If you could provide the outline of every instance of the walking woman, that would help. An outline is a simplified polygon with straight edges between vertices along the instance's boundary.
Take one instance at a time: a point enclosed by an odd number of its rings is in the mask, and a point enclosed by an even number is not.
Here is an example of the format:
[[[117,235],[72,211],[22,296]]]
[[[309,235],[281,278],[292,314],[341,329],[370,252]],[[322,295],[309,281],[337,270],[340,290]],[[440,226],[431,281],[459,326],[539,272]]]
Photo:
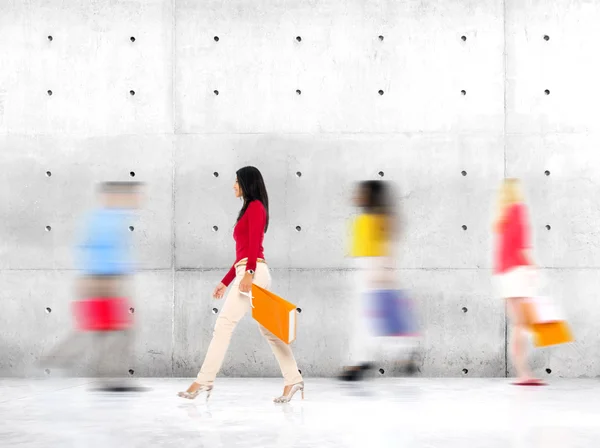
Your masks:
[[[339,379],[347,381],[357,381],[362,379],[365,373],[374,366],[376,347],[375,339],[369,320],[371,296],[373,292],[393,284],[393,274],[387,273],[386,268],[391,266],[392,258],[392,242],[397,232],[398,220],[390,185],[384,181],[363,181],[358,184],[354,198],[354,205],[360,209],[360,215],[353,221],[351,255],[354,259],[357,270],[355,290],[352,303],[353,313],[353,330],[350,341],[350,352],[351,362],[340,374]]]
[[[223,362],[233,332],[237,324],[251,308],[250,298],[243,293],[251,293],[253,283],[268,290],[271,285],[271,276],[263,252],[263,239],[269,223],[269,208],[267,191],[260,171],[254,167],[244,167],[237,171],[234,187],[235,197],[243,199],[243,205],[239,213],[233,234],[236,244],[236,262],[213,292],[213,297],[218,300],[223,297],[228,286],[233,282],[215,326],[212,339],[203,364],[197,378],[186,391],[178,394],[181,398],[194,399],[202,392],[206,392],[208,400],[213,389],[213,384]],[[263,327],[259,326],[261,332],[269,343],[278,362],[284,378],[284,389],[282,395],[273,400],[277,403],[289,402],[296,392],[300,391],[304,396],[304,383],[290,347]]]
[[[536,279],[535,268],[530,254],[529,225],[519,179],[505,179],[499,191],[498,206],[494,226],[494,231],[497,237],[495,268],[494,272],[498,289],[502,298],[506,300],[507,313],[512,324],[511,356],[518,376],[517,385],[543,385],[541,381],[532,377],[527,360],[527,326],[524,303],[526,299],[535,295]]]

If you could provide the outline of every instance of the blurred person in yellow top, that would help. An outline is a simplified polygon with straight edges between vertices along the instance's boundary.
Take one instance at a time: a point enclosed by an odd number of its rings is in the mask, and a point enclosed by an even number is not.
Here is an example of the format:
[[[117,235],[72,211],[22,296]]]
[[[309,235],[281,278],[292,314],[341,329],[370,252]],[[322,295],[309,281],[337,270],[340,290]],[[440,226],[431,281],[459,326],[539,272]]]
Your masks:
[[[372,307],[369,298],[371,292],[391,286],[394,282],[394,274],[389,268],[393,267],[393,250],[398,233],[399,221],[396,211],[395,200],[391,185],[385,181],[361,181],[356,188],[353,202],[360,212],[351,223],[351,241],[349,255],[354,258],[356,270],[355,283],[355,291],[352,295],[353,320],[352,333],[350,340],[350,365],[345,367],[339,379],[352,381],[361,379],[364,373],[373,367],[374,354],[373,333],[369,319]]]

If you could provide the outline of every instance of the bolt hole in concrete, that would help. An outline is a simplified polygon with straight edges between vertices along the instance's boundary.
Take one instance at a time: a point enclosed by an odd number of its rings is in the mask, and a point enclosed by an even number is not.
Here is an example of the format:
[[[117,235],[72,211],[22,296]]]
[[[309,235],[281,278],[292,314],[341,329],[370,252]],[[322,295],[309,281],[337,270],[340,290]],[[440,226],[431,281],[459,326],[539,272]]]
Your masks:
[[[379,171],[378,173],[379,177],[384,177],[385,173],[383,171]]]
[[[546,176],[550,176],[550,174],[551,174],[549,170],[546,170],[545,173]]]
[[[301,90],[297,89],[296,92],[297,95],[301,95],[302,94]]]
[[[135,312],[135,309],[132,307],[129,308],[129,313],[132,314],[136,313]]]
[[[219,91],[218,90],[214,90],[214,92],[213,92],[215,96],[218,96],[219,95]]]
[[[130,36],[130,40],[133,44],[136,40],[136,38],[132,36],[131,38]]]
[[[136,92],[134,90],[130,90],[130,92],[129,92],[131,96],[135,96]]]
[[[383,41],[384,40],[384,36],[383,35],[379,35],[379,37],[378,37],[380,41]]]
[[[466,225],[462,225],[462,229],[466,231],[467,230],[467,226]]]
[[[551,230],[551,226],[550,225],[546,225],[546,229],[549,230]]]
[[[53,310],[49,307],[45,307],[47,308],[45,310],[47,314],[50,314],[52,311]]]
[[[302,177],[302,173],[299,171],[297,172],[296,173],[297,178],[298,177]]]
[[[462,173],[461,171],[462,176],[467,176],[467,172],[463,170]]]
[[[383,375],[384,373],[385,375],[385,371],[382,367],[380,370],[379,368],[379,373]]]
[[[298,313],[302,313],[302,309],[300,308],[296,308],[296,310]]]
[[[296,226],[296,228],[295,228],[297,232],[300,232],[302,230],[301,227],[302,226]]]
[[[50,90],[48,90],[47,93],[50,97],[51,96],[53,95],[53,92]]]
[[[135,374],[134,373],[134,370],[133,369],[129,369],[128,373],[131,375]]]
[[[50,35],[47,37],[50,42],[53,41],[53,36]]]
[[[134,230],[134,226],[129,226],[129,231],[133,232]]]
[[[461,90],[461,95],[465,96],[467,92],[465,91],[467,90]]]
[[[218,172],[214,172],[213,175],[215,178],[219,177],[219,173]]]
[[[217,227],[216,225],[212,227],[213,232],[217,232],[218,230],[218,225]]]
[[[137,174],[133,171],[132,171],[128,174],[130,174],[130,177],[135,177],[136,175]]]
[[[214,38],[213,38],[215,42],[219,42],[219,40],[220,40],[218,36],[214,36]]]
[[[297,42],[301,42],[302,40],[303,39],[299,36],[297,36],[296,39]]]
[[[545,41],[549,41],[550,39],[551,38],[547,35],[544,35],[544,39]]]
[[[384,91],[383,90],[379,90],[378,92],[380,96],[384,95]]]
[[[219,310],[217,308],[213,308],[212,311],[213,314],[217,314]]]
[[[467,313],[468,311],[467,307],[463,307],[462,310],[463,313]]]
[[[547,89],[544,91],[545,95],[550,95],[550,90]]]
[[[46,174],[47,177],[51,177],[52,175],[51,171],[47,171]]]
[[[467,38],[464,34],[462,37],[461,35],[461,39],[464,43],[467,39]]]
[[[46,226],[45,229],[48,233],[49,232],[52,230],[51,226]]]
[[[462,370],[463,374],[466,374],[464,375],[468,374],[468,369],[464,369]]]
[[[551,374],[552,372],[553,371],[549,368],[547,368],[546,371],[547,374]]]

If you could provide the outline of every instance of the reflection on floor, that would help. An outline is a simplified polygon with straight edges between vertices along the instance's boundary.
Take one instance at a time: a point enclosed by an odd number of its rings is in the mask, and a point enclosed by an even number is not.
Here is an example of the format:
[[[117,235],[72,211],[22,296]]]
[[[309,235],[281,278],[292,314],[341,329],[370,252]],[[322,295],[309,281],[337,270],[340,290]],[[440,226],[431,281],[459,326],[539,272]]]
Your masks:
[[[95,381],[82,379],[42,380],[0,380],[0,445],[36,447],[201,447],[212,448],[255,447],[266,448],[319,447],[370,447],[518,448],[596,447],[600,442],[600,384],[593,380],[556,380],[546,387],[519,388],[502,379],[377,379],[357,385],[346,385],[324,379],[306,379],[306,399],[302,401],[298,393],[291,404],[275,405],[271,399],[282,391],[281,379],[233,379],[219,378],[209,403],[202,397],[189,401],[177,397],[175,393],[186,388],[191,379],[142,379],[139,384],[148,388],[145,392],[125,393],[110,393],[94,391]]]

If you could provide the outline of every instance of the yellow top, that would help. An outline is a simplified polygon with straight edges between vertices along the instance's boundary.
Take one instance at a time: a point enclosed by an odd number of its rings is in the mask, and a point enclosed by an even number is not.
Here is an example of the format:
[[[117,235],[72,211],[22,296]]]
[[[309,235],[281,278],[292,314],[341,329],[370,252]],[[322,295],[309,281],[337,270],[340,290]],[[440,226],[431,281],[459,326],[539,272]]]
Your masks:
[[[389,240],[386,234],[385,225],[385,221],[386,217],[384,215],[370,214],[361,214],[352,222],[352,234],[350,255],[354,257],[372,257],[385,256],[389,255]]]

